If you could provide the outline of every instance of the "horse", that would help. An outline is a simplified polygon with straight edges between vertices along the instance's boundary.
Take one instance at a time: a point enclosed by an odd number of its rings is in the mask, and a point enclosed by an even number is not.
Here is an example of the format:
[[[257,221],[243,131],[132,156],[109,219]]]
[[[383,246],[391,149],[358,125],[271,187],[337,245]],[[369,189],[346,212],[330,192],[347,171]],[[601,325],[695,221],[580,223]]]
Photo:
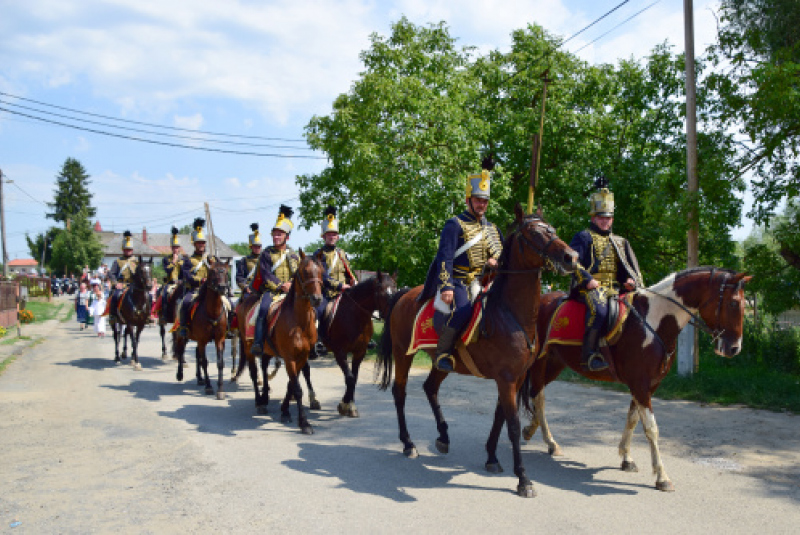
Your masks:
[[[127,349],[127,337],[130,337],[132,349],[131,364],[135,370],[142,370],[138,357],[138,343],[141,332],[149,320],[150,312],[152,305],[149,292],[152,278],[152,260],[145,262],[139,256],[137,265],[131,274],[131,279],[127,290],[119,296],[111,299],[110,308],[117,307],[116,321],[111,322],[115,345],[115,362],[120,363],[126,357]],[[123,352],[121,358],[119,351],[120,335],[123,339]]]
[[[522,497],[535,497],[533,484],[526,474],[521,455],[517,394],[521,391],[520,402],[529,407],[529,401],[520,389],[536,353],[539,340],[535,337],[542,269],[549,267],[562,273],[573,272],[577,265],[577,253],[558,237],[554,228],[543,219],[541,213],[526,215],[517,204],[512,229],[505,241],[495,280],[486,297],[482,334],[478,341],[470,344],[467,350],[473,366],[466,364],[463,352],[455,365],[455,372],[472,376],[471,367],[483,377],[495,380],[498,392],[498,402],[494,417],[493,430],[500,430],[505,420],[513,450],[514,472],[518,479],[517,494]],[[384,390],[390,385],[393,360],[395,377],[392,389],[404,455],[416,459],[418,453],[408,431],[405,416],[406,385],[414,354],[408,354],[415,319],[423,304],[416,300],[423,287],[419,286],[411,290],[398,292],[390,305],[389,316],[379,346],[378,374],[382,374],[380,388]],[[423,386],[435,418],[439,435],[436,441],[438,451],[445,454],[449,451],[448,427],[438,401],[438,389],[448,374],[433,367]],[[488,454],[486,469],[492,472],[502,471],[496,456],[497,439],[486,444]],[[427,349],[428,354],[433,356],[433,349]]]
[[[167,298],[166,302],[162,302],[159,310],[158,321],[162,346],[162,359],[167,360],[167,352],[166,337],[167,331],[166,326],[175,322],[178,316],[179,307],[185,294],[185,286],[182,280],[176,283],[172,292],[167,294]]]
[[[196,341],[196,376],[198,385],[205,385],[205,394],[210,395],[215,393],[208,374],[208,360],[206,356],[206,345],[213,340],[216,348],[218,372],[218,378],[216,398],[220,400],[226,399],[223,387],[224,352],[228,323],[228,317],[224,303],[223,297],[227,295],[230,263],[215,261],[211,266],[207,280],[202,284],[195,302],[196,310],[189,326],[188,338],[182,336],[176,332],[173,338],[173,352],[178,360],[177,381],[183,381],[184,352],[189,339]]]
[[[272,337],[268,331],[261,361],[262,374],[265,379],[263,389],[259,389],[257,364],[250,350],[252,343],[243,332],[247,323],[248,312],[259,303],[259,296],[254,294],[243,296],[236,307],[237,319],[240,329],[240,353],[247,361],[255,393],[255,403],[258,414],[266,414],[269,400],[268,365],[270,359],[278,356],[283,359],[289,379],[286,394],[281,405],[281,421],[286,424],[292,421],[289,409],[289,403],[293,397],[298,405],[298,424],[303,434],[313,434],[313,429],[307,419],[302,406],[302,389],[298,380],[298,374],[306,366],[310,350],[317,338],[314,308],[320,304],[322,299],[322,282],[323,270],[322,265],[311,256],[306,256],[302,250],[298,251],[302,260],[291,280],[291,286],[286,296],[279,305],[278,315],[272,330]]]
[[[731,358],[741,351],[745,304],[744,285],[752,278],[744,273],[710,267],[699,267],[673,273],[657,284],[633,293],[631,311],[616,343],[608,347],[607,359],[610,365],[606,370],[593,373],[581,366],[581,345],[547,344],[530,371],[528,382],[529,394],[535,401],[530,425],[524,429],[524,438],[529,441],[539,426],[550,455],[563,455],[562,450],[553,438],[546,420],[544,388],[567,367],[588,378],[601,381],[622,383],[628,387],[632,397],[619,450],[622,459],[621,470],[631,472],[639,471],[630,454],[631,437],[640,418],[650,447],[653,472],[656,476],[655,488],[662,491],[674,491],[674,487],[664,468],[659,451],[658,440],[659,433],[650,400],[675,360],[678,334],[691,320],[714,338],[714,352]],[[544,295],[539,306],[538,335],[543,339],[547,335],[552,316],[566,295],[560,291]]]

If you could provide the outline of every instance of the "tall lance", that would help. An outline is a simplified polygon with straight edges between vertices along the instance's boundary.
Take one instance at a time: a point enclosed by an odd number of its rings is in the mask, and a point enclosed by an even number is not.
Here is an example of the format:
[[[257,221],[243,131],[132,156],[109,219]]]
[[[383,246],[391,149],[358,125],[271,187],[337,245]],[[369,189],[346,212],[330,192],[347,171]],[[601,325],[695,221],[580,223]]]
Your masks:
[[[535,191],[538,183],[542,141],[543,137],[543,131],[548,84],[553,80],[548,78],[549,69],[546,69],[540,76],[544,83],[542,101],[539,132],[534,134],[532,142],[531,162],[529,182],[528,203],[528,213],[533,213]]]

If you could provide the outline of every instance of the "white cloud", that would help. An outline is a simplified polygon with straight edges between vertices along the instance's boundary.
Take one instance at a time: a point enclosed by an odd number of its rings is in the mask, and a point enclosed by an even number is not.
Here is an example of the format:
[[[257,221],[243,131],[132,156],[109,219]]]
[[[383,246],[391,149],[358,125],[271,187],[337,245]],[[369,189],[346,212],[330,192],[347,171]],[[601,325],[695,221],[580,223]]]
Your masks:
[[[235,177],[233,177],[225,179],[225,184],[229,187],[238,189],[241,188],[241,183],[239,179]]]
[[[174,116],[173,119],[175,126],[186,129],[198,130],[202,127],[203,123],[203,116],[200,112],[190,116]]]
[[[87,139],[83,136],[79,136],[78,141],[73,149],[78,152],[87,152],[91,147],[91,145]]]

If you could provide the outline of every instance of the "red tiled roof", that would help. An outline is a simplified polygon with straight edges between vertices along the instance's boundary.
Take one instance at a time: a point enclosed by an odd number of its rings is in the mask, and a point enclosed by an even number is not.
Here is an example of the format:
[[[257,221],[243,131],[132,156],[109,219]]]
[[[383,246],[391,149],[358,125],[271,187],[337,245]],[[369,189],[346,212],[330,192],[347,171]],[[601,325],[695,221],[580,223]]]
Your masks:
[[[16,266],[38,266],[38,261],[31,259],[15,259],[8,262],[9,267]]]

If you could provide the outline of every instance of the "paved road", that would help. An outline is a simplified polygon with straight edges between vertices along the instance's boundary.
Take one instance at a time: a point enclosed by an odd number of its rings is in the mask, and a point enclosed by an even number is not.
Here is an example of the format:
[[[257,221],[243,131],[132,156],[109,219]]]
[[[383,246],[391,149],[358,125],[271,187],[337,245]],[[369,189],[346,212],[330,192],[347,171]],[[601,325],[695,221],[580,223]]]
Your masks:
[[[635,435],[633,453],[642,471],[621,473],[616,448],[628,403],[626,395],[578,385],[554,384],[548,390],[549,420],[566,456],[550,459],[538,435],[522,451],[539,496],[533,500],[516,497],[509,442],[501,439],[500,460],[508,472],[494,476],[483,471],[485,441],[495,403],[494,383],[455,376],[444,383],[442,404],[451,427],[451,454],[444,456],[434,452],[435,427],[421,388],[424,370],[412,379],[407,409],[410,429],[421,455],[416,461],[403,458],[391,396],[372,385],[372,368],[366,364],[356,396],[362,418],[342,419],[334,409],[343,391],[342,375],[330,360],[314,362],[314,382],[323,410],[311,414],[316,435],[302,436],[295,425],[281,424],[275,399],[267,416],[255,416],[250,384],[232,385],[225,402],[202,394],[191,377],[177,384],[174,362],[162,363],[156,330],[148,328],[142,336],[143,371],[112,364],[113,345],[67,323],[54,322],[28,331],[47,340],[25,350],[0,378],[0,533],[228,533],[261,532],[332,533],[556,532],[593,533],[797,533],[800,514],[800,417],[736,408],[705,407],[689,402],[656,402],[665,465],[678,491],[666,494],[654,490],[647,446],[640,428]],[[286,376],[281,372],[276,379],[275,397],[283,396]]]

